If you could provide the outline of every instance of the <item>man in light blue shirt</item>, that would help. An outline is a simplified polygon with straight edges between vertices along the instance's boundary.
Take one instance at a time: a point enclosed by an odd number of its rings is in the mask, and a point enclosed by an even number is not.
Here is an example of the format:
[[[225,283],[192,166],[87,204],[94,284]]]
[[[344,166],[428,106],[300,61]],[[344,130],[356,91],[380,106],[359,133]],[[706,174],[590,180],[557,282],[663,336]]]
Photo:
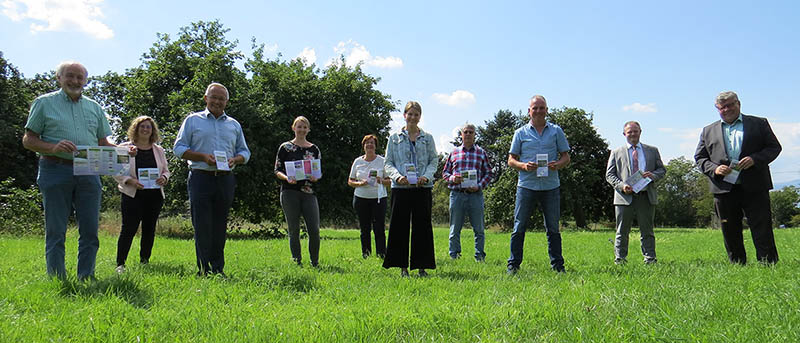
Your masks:
[[[508,274],[516,274],[523,259],[524,238],[531,212],[536,202],[541,207],[545,223],[551,267],[555,272],[565,272],[561,246],[561,237],[559,231],[560,207],[560,181],[558,175],[558,170],[566,167],[570,163],[569,145],[562,129],[557,125],[547,122],[545,118],[548,110],[546,100],[543,96],[537,95],[531,98],[528,111],[531,122],[516,130],[512,140],[508,161],[508,166],[519,171],[514,217],[514,226],[511,238],[511,252],[507,268]],[[538,165],[536,156],[540,154],[547,154],[547,173],[537,173]]]
[[[87,82],[88,71],[80,63],[69,61],[60,63],[57,69],[56,76],[61,89],[38,97],[32,104],[22,143],[25,148],[37,152],[40,156],[37,183],[42,194],[45,217],[45,245],[47,274],[61,278],[66,278],[65,257],[65,244],[68,219],[74,208],[79,231],[77,276],[79,280],[94,279],[96,254],[99,247],[98,228],[101,192],[100,176],[96,175],[73,175],[73,153],[79,145],[93,145],[115,146],[106,139],[112,134],[105,113],[98,103],[82,95],[83,89]]]
[[[190,172],[188,180],[188,189],[195,242],[198,270],[198,275],[217,274],[224,276],[224,248],[226,240],[227,218],[233,200],[236,183],[235,178],[231,171],[238,164],[246,164],[250,157],[250,152],[245,140],[241,126],[237,121],[224,112],[229,96],[227,88],[219,83],[212,83],[207,87],[204,97],[207,107],[204,111],[192,113],[184,120],[176,138],[173,150],[175,155],[188,161]],[[218,169],[215,153],[224,152],[227,162],[228,170]]]

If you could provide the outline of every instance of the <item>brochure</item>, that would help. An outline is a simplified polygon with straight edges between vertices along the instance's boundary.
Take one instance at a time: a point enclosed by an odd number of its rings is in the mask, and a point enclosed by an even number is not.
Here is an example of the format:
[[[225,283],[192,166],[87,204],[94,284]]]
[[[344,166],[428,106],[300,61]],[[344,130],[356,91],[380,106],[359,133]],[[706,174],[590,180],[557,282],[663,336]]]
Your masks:
[[[366,180],[369,186],[376,186],[378,183],[378,178],[382,177],[379,172],[381,172],[377,169],[372,169],[368,171],[368,174]]]
[[[317,179],[321,178],[321,160],[317,159],[312,160],[307,160],[285,161],[286,176],[297,181],[310,179],[312,176]]]
[[[77,150],[73,154],[73,175],[123,175],[129,172],[129,165],[130,159],[127,148],[122,147],[100,146],[77,146]]]
[[[418,179],[416,169],[414,164],[409,163],[404,166],[408,183],[412,185],[416,185],[418,181]]]
[[[463,188],[478,187],[478,183],[477,170],[472,169],[474,170],[468,170],[461,173],[462,179],[461,188]]]
[[[214,151],[214,154],[216,162],[216,169],[218,170],[227,171],[231,170],[229,165],[228,163],[228,159],[225,151]]]
[[[624,182],[629,185],[633,188],[634,193],[638,193],[648,185],[652,180],[648,177],[644,177],[642,170],[637,170],[637,172],[632,175]]]
[[[732,170],[729,174],[724,176],[723,181],[733,184],[735,184],[738,179],[740,172],[738,169],[739,160],[732,160],[729,166]]]
[[[321,160],[319,159],[311,159],[310,162],[311,174],[315,179],[319,179],[322,177],[321,168]]]
[[[537,173],[537,177],[545,177],[549,176],[549,170],[547,165],[548,163],[548,154],[537,154],[536,157],[537,166],[536,173]]]
[[[138,168],[138,180],[144,187],[144,189],[155,189],[162,188],[156,182],[160,175],[158,168]]]

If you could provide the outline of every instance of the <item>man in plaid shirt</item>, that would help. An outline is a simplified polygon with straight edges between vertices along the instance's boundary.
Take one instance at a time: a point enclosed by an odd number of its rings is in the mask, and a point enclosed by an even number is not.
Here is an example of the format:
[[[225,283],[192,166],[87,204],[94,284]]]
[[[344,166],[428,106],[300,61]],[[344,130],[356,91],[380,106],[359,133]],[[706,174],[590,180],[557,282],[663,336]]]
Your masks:
[[[466,123],[460,130],[463,144],[452,151],[446,161],[443,171],[443,178],[447,183],[450,190],[450,203],[449,208],[450,216],[449,254],[452,259],[458,259],[461,255],[460,233],[465,219],[465,215],[469,216],[470,222],[473,228],[475,239],[475,259],[479,262],[484,261],[486,254],[484,250],[484,202],[482,190],[487,186],[491,179],[491,168],[485,151],[475,144],[475,125]]]

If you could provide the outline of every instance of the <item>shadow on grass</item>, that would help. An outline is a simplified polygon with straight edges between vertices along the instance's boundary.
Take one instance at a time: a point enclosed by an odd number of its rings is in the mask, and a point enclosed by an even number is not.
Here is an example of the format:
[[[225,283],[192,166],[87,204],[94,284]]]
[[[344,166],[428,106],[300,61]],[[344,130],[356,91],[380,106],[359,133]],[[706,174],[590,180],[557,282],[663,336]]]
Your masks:
[[[436,277],[450,280],[455,281],[474,280],[478,280],[483,278],[478,273],[472,272],[467,272],[455,270],[445,271],[437,272],[432,276]]]
[[[320,240],[340,240],[345,241],[356,240],[360,240],[360,236],[320,236]]]
[[[148,264],[143,266],[140,269],[143,273],[150,274],[185,277],[190,276],[196,276],[197,270],[193,268],[191,270],[187,269],[185,265],[178,265],[155,262],[152,262]]]
[[[306,293],[317,288],[318,286],[316,278],[314,274],[298,270],[298,271],[287,273],[278,273],[273,271],[263,270],[251,270],[238,277],[230,279],[258,284],[270,289],[277,290],[282,289],[290,292],[301,293]]]
[[[111,278],[87,282],[83,282],[72,279],[64,280],[59,281],[59,295],[66,297],[95,298],[96,297],[117,297],[138,308],[148,309],[152,306],[153,298],[150,293],[142,289],[136,281],[127,278],[111,277]]]
[[[333,265],[321,264],[318,268],[320,272],[322,272],[334,274],[344,274],[348,272],[347,269],[337,266]]]

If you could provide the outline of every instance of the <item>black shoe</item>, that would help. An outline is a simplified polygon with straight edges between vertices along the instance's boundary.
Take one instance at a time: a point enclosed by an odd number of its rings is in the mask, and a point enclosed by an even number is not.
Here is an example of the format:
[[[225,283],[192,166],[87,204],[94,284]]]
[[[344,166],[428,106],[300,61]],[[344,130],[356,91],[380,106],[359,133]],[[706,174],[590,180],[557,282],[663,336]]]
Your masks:
[[[408,270],[401,270],[401,277],[405,278],[409,277],[409,273]]]
[[[625,265],[627,262],[628,261],[624,258],[615,258],[614,263],[617,265]]]
[[[566,273],[566,271],[564,267],[562,266],[560,267],[554,267],[551,269],[557,273]]]
[[[657,259],[646,259],[645,261],[644,259],[644,264],[649,265],[655,265],[657,263]]]
[[[317,262],[311,262],[310,264],[312,268],[319,268],[319,263]]]
[[[370,255],[369,253],[363,253],[362,256],[363,259],[367,259]]]
[[[420,269],[419,272],[419,277],[428,277],[429,275],[424,269]]]
[[[520,268],[512,265],[508,265],[507,270],[507,274],[510,275],[515,275],[518,273],[519,269]]]
[[[450,255],[451,260],[455,260],[460,259],[461,255],[460,253],[456,253],[455,255]]]
[[[385,254],[379,254],[381,253],[377,254],[377,257],[381,259],[381,260],[385,259]]]
[[[141,259],[140,262],[140,264],[145,265],[149,264],[149,259]]]

